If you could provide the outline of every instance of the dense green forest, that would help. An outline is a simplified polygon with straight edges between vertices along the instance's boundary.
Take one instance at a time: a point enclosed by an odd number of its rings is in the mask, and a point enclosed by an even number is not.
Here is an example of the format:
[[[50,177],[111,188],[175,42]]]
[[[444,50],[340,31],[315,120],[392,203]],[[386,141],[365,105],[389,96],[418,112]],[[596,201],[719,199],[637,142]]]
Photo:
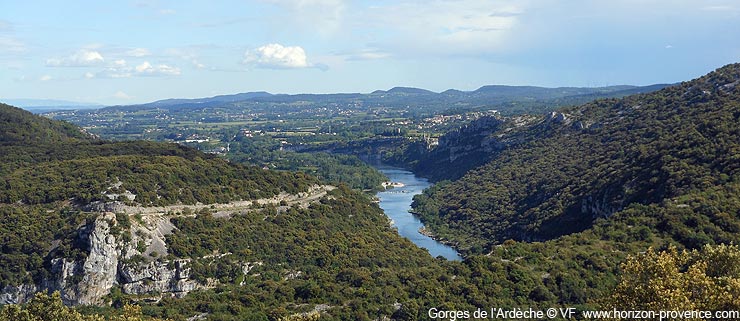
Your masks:
[[[368,320],[388,315],[400,320],[424,319],[429,308],[443,307],[469,310],[484,306],[520,306],[533,300],[544,306],[557,304],[558,283],[547,284],[529,272],[529,267],[507,259],[482,257],[465,262],[449,262],[433,258],[391,229],[381,210],[364,194],[342,186],[320,201],[305,208],[268,205],[217,219],[206,208],[193,217],[185,216],[171,218],[177,229],[166,238],[170,254],[157,259],[193,258],[192,277],[199,281],[218,280],[217,289],[195,292],[181,299],[165,298],[154,304],[142,304],[144,314],[181,320],[205,313],[213,320],[275,320],[320,314],[323,319]],[[49,260],[54,257],[85,258],[88,250],[78,228],[93,219],[96,214],[82,211],[79,206],[89,201],[101,199],[102,192],[121,193],[127,190],[137,195],[133,203],[148,205],[220,201],[262,196],[251,188],[257,183],[269,184],[256,191],[268,195],[282,189],[295,192],[316,181],[301,174],[280,173],[232,164],[192,150],[167,144],[139,142],[112,143],[83,136],[65,141],[3,146],[18,153],[4,155],[10,162],[2,176],[6,203],[1,205],[2,286],[35,283],[49,276]],[[115,287],[111,292],[109,308],[85,307],[80,312],[114,316],[124,304],[141,302],[139,297],[124,295]],[[240,267],[241,262],[260,262],[253,272],[246,275]],[[188,192],[170,193],[176,190],[168,185],[187,187]],[[3,311],[12,315],[25,312],[14,307]],[[573,278],[561,275],[566,285],[576,284]],[[200,188],[214,198],[198,198]],[[121,217],[119,224],[129,221]]]
[[[296,172],[300,171],[314,176],[323,181],[333,185],[345,184],[353,188],[364,190],[377,190],[387,178],[381,173],[374,169],[354,155],[342,154],[332,154],[324,152],[298,153],[293,151],[281,150],[281,143],[269,138],[264,140],[259,137],[248,139],[242,135],[238,135],[230,145],[230,151],[227,156],[229,160],[237,163],[262,165],[275,170]]]
[[[79,230],[98,214],[84,211],[87,202],[116,200],[139,206],[224,202],[274,196],[281,192],[298,193],[321,181],[337,182],[338,188],[305,206],[281,204],[256,205],[225,215],[207,207],[196,212],[168,213],[175,228],[166,237],[168,254],[146,260],[189,259],[192,279],[213,286],[178,298],[151,294],[126,296],[117,285],[106,298],[111,306],[63,308],[58,297],[39,296],[27,306],[2,308],[0,315],[11,316],[53,313],[75,319],[140,318],[138,307],[145,316],[183,320],[199,315],[212,320],[429,320],[428,309],[471,311],[490,308],[619,307],[624,298],[647,298],[640,301],[656,309],[678,302],[707,309],[732,308],[737,272],[730,268],[740,255],[736,246],[705,246],[740,241],[740,128],[740,65],[729,65],[696,80],[648,94],[603,100],[559,110],[548,116],[520,118],[488,118],[443,137],[440,151],[412,143],[393,151],[398,162],[455,172],[415,199],[415,209],[438,239],[455,245],[466,257],[461,263],[432,257],[389,227],[388,219],[368,195],[357,190],[371,188],[381,176],[346,178],[364,170],[355,157],[320,154],[285,155],[248,142],[235,141],[231,148],[242,151],[229,161],[175,144],[136,141],[112,142],[93,137],[68,124],[44,119],[5,105],[0,106],[2,133],[0,180],[0,286],[37,283],[48,276],[50,258],[80,258],[88,252]],[[665,283],[674,301],[652,302],[648,292],[635,292],[646,277]],[[693,295],[696,276],[712,287],[729,291],[712,301]],[[267,158],[274,168],[311,172],[321,178],[288,171],[278,172],[235,163],[259,163]],[[142,217],[118,219],[117,230]],[[38,302],[45,302],[54,309],[40,310]],[[687,280],[674,288],[671,279]],[[17,127],[39,128],[43,134]],[[243,159],[253,152],[258,161]],[[448,156],[462,150],[461,158]]]
[[[92,138],[83,132],[78,127],[66,122],[61,122],[43,118],[31,116],[32,114],[24,110],[0,103],[0,128],[4,128],[0,136],[0,143],[3,146],[27,144],[52,143],[57,143],[67,141],[86,139]]]
[[[224,160],[176,144],[145,142],[108,142],[87,135],[71,124],[46,119],[7,105],[0,105],[1,134],[0,157],[3,161],[0,173],[0,222],[1,256],[0,285],[19,284],[32,281],[37,282],[48,275],[48,261],[53,257],[71,257],[84,256],[85,249],[79,239],[78,228],[94,215],[80,210],[90,202],[116,200],[130,204],[143,206],[224,202],[271,197],[282,192],[295,193],[306,191],[309,186],[320,183],[317,179],[300,173],[267,171],[257,167],[231,164]],[[55,240],[60,240],[53,251],[49,252]],[[135,195],[132,200],[124,195]]]
[[[2,105],[1,110],[3,131],[0,137],[3,163],[0,184],[0,202],[7,203],[39,204],[70,200],[82,204],[113,199],[146,206],[159,205],[227,202],[231,200],[254,199],[277,195],[281,191],[295,193],[307,190],[308,186],[319,182],[315,179],[301,174],[268,171],[257,167],[231,164],[219,158],[173,144],[148,142],[111,142],[94,139],[67,123],[48,120],[10,106]],[[136,196],[133,200],[115,196],[127,191]],[[34,136],[35,129],[46,134]]]
[[[174,257],[203,257],[192,264],[194,277],[199,280],[217,279],[221,284],[217,289],[193,293],[181,299],[167,299],[143,307],[144,314],[181,320],[190,316],[208,313],[209,320],[277,320],[302,313],[311,314],[318,306],[322,320],[372,320],[386,316],[398,320],[428,319],[427,311],[432,308],[464,310],[472,311],[479,307],[544,307],[572,304],[585,308],[598,290],[606,291],[616,283],[617,265],[622,258],[587,257],[576,245],[588,236],[567,238],[561,241],[563,251],[554,251],[552,247],[539,245],[525,249],[516,244],[509,244],[493,255],[472,257],[463,262],[450,262],[433,258],[388,227],[387,219],[377,205],[368,202],[364,194],[340,187],[327,198],[304,209],[293,207],[283,210],[268,205],[259,211],[216,218],[207,210],[199,212],[197,217],[183,217],[173,220],[178,230],[166,240]],[[133,301],[136,297],[115,294],[112,298],[114,308]],[[630,245],[616,246],[616,242],[604,242],[604,252],[614,249],[627,250]],[[242,262],[262,263],[244,275]],[[107,313],[112,309],[91,309],[90,312]],[[228,254],[219,256],[203,256],[214,253]]]
[[[169,255],[157,259],[194,258],[192,276],[201,282],[216,279],[220,285],[214,289],[195,292],[181,299],[165,298],[153,304],[143,304],[140,297],[124,295],[115,287],[109,298],[112,306],[107,308],[85,307],[80,312],[112,316],[125,304],[140,302],[144,314],[181,320],[205,313],[211,320],[275,320],[319,315],[324,319],[349,320],[370,320],[385,316],[400,320],[426,319],[429,308],[472,310],[478,307],[552,306],[566,303],[586,304],[593,293],[580,290],[584,279],[599,289],[607,289],[616,283],[616,267],[589,274],[591,263],[576,250],[560,253],[562,259],[543,265],[550,254],[546,248],[524,251],[518,243],[490,257],[473,257],[463,262],[450,262],[433,258],[391,229],[385,215],[366,195],[342,186],[321,201],[306,208],[266,206],[220,218],[214,218],[208,209],[200,211],[196,217],[174,217],[172,221],[178,229],[167,237]],[[251,183],[265,181],[273,184],[260,190],[269,194],[276,185],[291,191],[316,181],[299,174],[279,173],[231,164],[188,148],[153,142],[107,142],[83,135],[55,141],[3,146],[15,154],[2,154],[9,161],[3,172],[4,197],[15,203],[2,205],[2,285],[13,285],[37,282],[49,276],[49,260],[54,257],[84,258],[89,250],[81,239],[79,226],[94,219],[95,213],[83,212],[78,205],[101,198],[103,192],[115,194],[127,190],[137,195],[133,202],[141,204],[173,204],[192,201],[212,201],[194,197],[200,187],[213,194],[213,200],[232,197],[247,198]],[[168,182],[176,186],[187,186],[193,193],[193,199],[186,198],[187,193],[168,194]],[[262,262],[246,275],[239,267],[242,262]],[[234,179],[243,184],[224,189]],[[601,264],[614,267],[619,259]],[[542,278],[541,274],[550,272],[553,278]],[[271,176],[284,179],[270,181]],[[36,187],[43,192],[32,193]]]
[[[619,213],[637,211],[650,220],[643,226],[664,233],[687,247],[696,248],[708,243],[737,241],[740,204],[737,197],[740,163],[740,85],[740,65],[736,64],[721,68],[701,78],[653,93],[632,96],[622,99],[609,99],[564,109],[534,124],[530,130],[538,136],[500,151],[486,164],[469,172],[459,180],[438,186],[416,199],[415,209],[439,236],[457,244],[468,253],[487,253],[496,245],[510,239],[521,241],[543,241],[591,228],[599,218],[617,219]]]
[[[39,204],[72,199],[83,204],[113,199],[148,206],[160,206],[174,204],[193,204],[197,202],[206,204],[271,197],[283,191],[293,194],[307,190],[309,185],[319,183],[316,179],[300,174],[269,171],[258,168],[231,164],[219,159],[208,159],[198,158],[190,160],[175,156],[106,156],[45,163],[16,170],[4,178],[4,189],[0,190],[0,202],[7,203],[21,202],[27,204]],[[129,192],[134,195],[132,200],[124,196],[119,196]]]

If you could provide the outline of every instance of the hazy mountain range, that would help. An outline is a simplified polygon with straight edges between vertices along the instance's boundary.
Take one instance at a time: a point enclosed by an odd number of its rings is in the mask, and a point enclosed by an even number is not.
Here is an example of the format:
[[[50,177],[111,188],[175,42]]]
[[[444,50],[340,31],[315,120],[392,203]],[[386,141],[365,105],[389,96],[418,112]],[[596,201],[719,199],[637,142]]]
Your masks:
[[[487,85],[473,91],[465,91],[449,89],[439,93],[423,89],[410,87],[395,87],[388,90],[377,90],[370,93],[299,94],[274,94],[264,91],[250,92],[201,98],[186,99],[178,98],[165,99],[143,104],[128,105],[125,107],[137,109],[179,107],[208,107],[243,102],[282,103],[292,103],[304,101],[319,103],[323,102],[344,103],[360,101],[369,104],[388,105],[388,107],[430,104],[444,104],[459,107],[511,103],[515,102],[522,103],[552,102],[554,100],[566,100],[566,104],[582,103],[596,98],[619,97],[637,93],[651,92],[668,86],[668,84],[657,84],[646,86],[623,85],[602,87],[562,87],[552,88],[528,86]],[[1,102],[38,113],[60,110],[93,109],[107,107],[101,104],[51,99],[0,99]],[[120,104],[111,108],[120,108]]]

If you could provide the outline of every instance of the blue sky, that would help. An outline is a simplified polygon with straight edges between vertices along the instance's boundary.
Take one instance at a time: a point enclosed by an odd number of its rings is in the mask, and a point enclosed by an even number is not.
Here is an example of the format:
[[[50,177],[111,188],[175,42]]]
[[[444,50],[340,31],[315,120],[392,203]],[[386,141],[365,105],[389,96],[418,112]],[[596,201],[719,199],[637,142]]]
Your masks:
[[[187,98],[263,90],[275,93],[367,92],[398,86],[410,86],[439,91],[451,88],[469,90],[490,84],[557,86],[599,86],[625,84],[671,83],[695,78],[725,64],[740,61],[740,0],[523,0],[513,1],[497,0],[359,1],[345,0],[123,1],[0,1],[0,98],[58,99],[109,104],[133,104],[167,98]]]

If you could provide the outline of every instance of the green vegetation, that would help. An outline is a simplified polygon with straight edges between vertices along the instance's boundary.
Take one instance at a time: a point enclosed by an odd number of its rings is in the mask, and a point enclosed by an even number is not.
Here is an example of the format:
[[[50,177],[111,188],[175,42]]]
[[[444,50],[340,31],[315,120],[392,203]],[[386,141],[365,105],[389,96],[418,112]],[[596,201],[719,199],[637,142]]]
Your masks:
[[[157,206],[174,204],[215,203],[271,197],[282,192],[295,193],[307,191],[309,186],[320,183],[315,178],[299,173],[267,171],[257,167],[231,164],[224,160],[173,144],[148,142],[111,142],[96,140],[81,134],[71,125],[46,119],[7,105],[0,105],[0,119],[7,120],[2,126],[0,155],[3,161],[0,179],[0,224],[1,255],[0,286],[39,282],[50,275],[50,259],[59,257],[78,258],[86,256],[86,243],[78,233],[79,227],[94,215],[79,210],[90,202],[118,200],[132,205]],[[34,136],[23,127],[47,130],[43,136]],[[136,195],[132,201],[125,195]]]
[[[597,304],[616,287],[619,273],[618,265],[629,255],[651,247],[660,248],[699,249],[706,245],[738,243],[740,227],[740,175],[738,157],[740,149],[740,91],[736,85],[740,76],[740,64],[727,66],[696,80],[650,94],[632,96],[619,100],[603,100],[568,109],[519,129],[492,131],[488,135],[508,144],[505,148],[488,154],[490,162],[468,172],[458,180],[441,182],[415,199],[414,208],[439,239],[455,245],[467,255],[485,254],[515,260],[529,268],[529,276],[548,275],[545,287],[563,303]],[[456,144],[443,146],[449,152],[470,142],[460,139]],[[577,275],[575,279],[563,282],[563,274]],[[436,170],[444,170],[452,165],[441,163]],[[653,264],[655,257],[649,255],[645,264]],[[435,156],[434,151],[420,155]],[[481,131],[492,130],[482,126]]]
[[[598,97],[623,96],[630,93],[655,90],[662,86],[648,87],[617,86],[598,88],[558,88],[487,86],[471,92],[451,91],[436,93],[414,88],[394,88],[388,91],[378,91],[368,94],[297,95],[272,95],[268,93],[249,93],[191,100],[175,99],[134,106],[120,106],[91,110],[52,112],[48,116],[73,122],[102,137],[116,140],[141,139],[176,142],[247,164],[279,170],[302,171],[315,176],[330,184],[344,183],[354,188],[369,190],[377,189],[383,179],[382,175],[353,157],[339,156],[335,152],[358,155],[377,154],[378,149],[395,149],[398,142],[406,140],[426,141],[483,116],[495,114],[497,110],[506,115],[549,110],[561,106],[589,101]],[[302,155],[293,151],[331,151],[333,154],[318,154]],[[365,143],[375,145],[375,138],[397,138],[385,141],[385,145],[368,147]],[[454,167],[460,175],[470,167]]]
[[[3,184],[5,188],[0,190],[0,202],[7,203],[22,202],[26,204],[38,204],[73,199],[83,205],[95,201],[104,201],[114,197],[122,201],[150,206],[158,206],[181,203],[192,204],[199,202],[206,204],[271,197],[283,191],[293,194],[307,190],[308,186],[319,182],[302,174],[282,173],[267,171],[258,168],[231,164],[219,159],[197,158],[190,160],[175,156],[107,156],[55,162],[49,162],[17,170],[5,177]],[[132,193],[136,199],[130,200],[124,196],[116,196],[124,193]]]
[[[327,197],[307,208],[268,205],[225,218],[214,218],[206,208],[194,217],[176,217],[171,219],[178,229],[166,237],[170,255],[161,259],[192,258],[191,274],[198,281],[217,280],[219,285],[213,290],[194,292],[182,299],[166,298],[156,304],[142,304],[144,314],[181,320],[205,313],[213,320],[233,320],[298,318],[302,314],[337,320],[369,320],[384,316],[402,320],[426,319],[426,311],[432,307],[472,310],[478,307],[501,306],[552,306],[560,303],[558,295],[577,291],[578,277],[558,273],[556,283],[539,276],[540,270],[533,271],[528,263],[546,261],[539,253],[524,261],[512,256],[521,254],[514,249],[489,257],[475,257],[465,262],[448,262],[431,257],[389,228],[387,219],[365,194],[341,186]],[[234,179],[229,176],[247,169],[180,148],[172,149],[172,145],[151,143],[127,143],[130,154],[94,154],[108,143],[79,142],[79,154],[67,151],[51,152],[50,161],[31,160],[31,165],[16,169],[2,177],[16,189],[26,185],[46,189],[43,195],[62,187],[50,178],[55,173],[80,187],[108,186],[108,177],[120,179],[123,183],[118,189],[135,190],[128,182],[156,180],[157,184],[174,178],[187,182],[198,180],[211,181],[188,169],[199,166],[216,165],[211,180],[225,184]],[[3,284],[20,284],[42,279],[49,274],[45,269],[49,258],[84,256],[86,251],[75,230],[89,215],[74,208],[64,197],[86,200],[79,191],[63,189],[50,199],[63,199],[55,202],[39,201],[39,205],[5,204],[6,218],[2,232],[7,244],[2,257],[7,260],[7,266],[22,266],[3,275]],[[135,155],[135,146],[148,146],[155,152],[157,147],[186,155],[152,156]],[[123,295],[116,289],[110,295],[116,306],[137,301],[142,298]],[[116,308],[87,308],[80,311],[115,316]],[[288,175],[286,180],[274,184],[294,184],[302,182],[289,174],[264,171],[266,175]],[[263,262],[245,275],[242,266],[248,262]],[[152,195],[142,199],[181,202],[182,198],[157,198]],[[61,241],[49,256],[43,256],[56,238]],[[561,302],[584,302],[583,296],[575,295]],[[120,219],[122,228],[138,218]],[[328,306],[323,312],[310,312],[323,304]],[[574,264],[587,270],[587,264],[573,259]],[[39,216],[51,223],[41,227]],[[254,175],[238,181],[247,184]],[[93,185],[74,183],[79,179]],[[29,154],[42,152],[28,149]],[[58,210],[66,204],[68,209]]]
[[[555,253],[544,247],[526,253],[516,244],[509,244],[490,257],[477,256],[463,262],[451,262],[432,258],[388,227],[386,218],[378,207],[368,201],[365,195],[347,188],[338,188],[320,202],[303,209],[296,207],[278,209],[269,205],[257,211],[234,214],[229,218],[215,218],[205,210],[196,217],[179,217],[173,220],[179,230],[166,238],[173,257],[200,258],[192,263],[192,272],[197,280],[219,280],[217,289],[193,293],[181,299],[166,298],[158,303],[143,306],[144,314],[181,320],[191,316],[207,313],[210,320],[276,320],[309,312],[322,305],[327,308],[319,313],[321,320],[371,320],[385,316],[400,320],[428,319],[426,312],[433,307],[474,311],[477,307],[547,307],[573,303],[584,304],[593,290],[584,288],[587,284],[612,285],[616,282],[615,269],[605,268],[610,264],[614,267],[621,260],[609,261],[586,257],[577,250],[566,250]],[[600,273],[583,278],[595,263],[604,269]],[[248,261],[255,267],[245,275],[242,268]],[[611,277],[611,283],[599,279],[600,275]],[[137,298],[123,296],[122,303]],[[562,244],[576,244],[579,240],[570,240]],[[546,270],[552,272],[552,276],[542,277]],[[550,260],[554,255],[563,260]]]
[[[280,150],[279,142],[271,143],[272,139],[246,139],[242,137],[237,137],[230,147],[232,152],[226,156],[233,162],[266,166],[271,169],[283,171],[302,172],[312,175],[329,184],[334,185],[345,184],[353,188],[364,190],[374,190],[379,188],[382,182],[387,181],[386,177],[355,156],[339,154],[331,154],[322,152],[302,153]]]
[[[122,308],[122,313],[107,317],[91,314],[84,314],[63,305],[59,292],[55,292],[50,296],[44,293],[37,293],[35,297],[30,303],[21,306],[15,305],[9,305],[5,306],[0,309],[0,319],[4,320],[27,321],[157,321],[158,319],[143,316],[140,307],[128,305]]]
[[[440,95],[402,88],[366,95],[374,100],[363,100],[354,95],[326,97],[257,95],[249,100],[112,108],[88,115],[87,129],[119,138],[137,137],[186,143],[213,154],[169,143],[103,141],[84,134],[64,122],[48,121],[8,106],[0,106],[0,119],[4,119],[0,160],[0,286],[36,283],[48,277],[52,258],[83,258],[89,250],[78,229],[95,216],[80,209],[91,202],[114,199],[139,206],[225,202],[306,191],[310,185],[329,182],[339,187],[319,200],[306,204],[256,205],[227,214],[208,208],[166,214],[176,228],[166,236],[167,251],[132,258],[126,263],[188,259],[189,277],[214,288],[193,292],[182,298],[125,295],[119,286],[110,291],[111,307],[64,308],[56,297],[41,296],[28,305],[4,307],[0,314],[9,318],[119,319],[121,306],[128,321],[142,317],[137,309],[126,304],[140,304],[143,315],[181,320],[203,315],[210,320],[413,320],[428,319],[428,309],[473,311],[478,308],[620,307],[630,297],[650,308],[680,304],[701,309],[738,308],[726,298],[737,298],[737,247],[704,245],[740,242],[740,128],[740,65],[730,65],[697,80],[649,94],[603,100],[561,110],[548,117],[503,118],[495,113],[469,111],[479,107],[435,103],[428,112],[421,108]],[[436,179],[448,178],[415,199],[415,209],[439,239],[457,246],[467,257],[462,263],[433,258],[391,229],[380,208],[358,189],[374,189],[384,178],[354,156],[327,154],[322,151],[353,153],[394,160],[426,173],[444,171]],[[495,101],[523,107],[525,100],[571,99],[523,86],[524,98]],[[119,213],[111,233],[126,238],[137,237],[123,230],[149,218]],[[673,294],[666,303],[649,299],[657,294],[641,287],[648,276]],[[377,105],[387,94],[396,103],[416,102],[405,107]],[[431,112],[459,108],[465,114],[429,116]],[[703,288],[720,294],[714,300],[696,293]],[[41,129],[42,135],[16,128],[18,123]],[[503,88],[491,87],[478,90],[479,98],[498,90]],[[634,255],[651,247],[668,252]],[[56,314],[39,314],[38,301]],[[469,125],[445,134],[451,127],[472,121]],[[145,251],[146,241],[135,245]]]
[[[0,128],[4,129],[0,135],[0,146],[5,146],[9,145],[46,143],[84,139],[89,139],[90,136],[83,133],[78,127],[66,122],[53,121],[48,119],[36,117],[32,117],[31,113],[5,104],[0,103]]]
[[[651,249],[644,254],[629,257],[622,266],[623,274],[616,291],[604,300],[604,306],[620,310],[669,311],[740,311],[740,249],[736,246],[711,246],[707,245],[700,250],[686,251],[679,251],[675,248],[660,252]]]
[[[517,123],[531,123],[539,118],[538,116],[519,116],[515,118],[506,118],[495,114],[478,118],[465,125],[450,131],[436,138],[437,146],[430,145],[432,138],[424,138],[405,141],[391,148],[387,148],[382,151],[382,157],[385,162],[409,168],[416,174],[437,181],[458,179],[470,170],[485,164],[493,158],[502,150],[517,144],[523,140],[534,139],[535,132],[525,131],[517,127]],[[496,136],[491,134],[496,132]]]
[[[60,204],[51,204],[31,206],[26,206],[7,204],[0,204],[0,239],[3,243],[0,247],[0,275],[0,288],[10,285],[25,284],[32,284],[49,276],[45,255],[51,250],[55,256],[71,258],[85,257],[87,252],[86,245],[80,242],[77,227],[86,222],[86,220],[92,218],[91,214],[82,212]],[[54,240],[59,240],[58,245],[52,246]]]
[[[41,204],[72,199],[82,205],[93,201],[104,200],[127,191],[137,196],[133,202],[122,196],[116,198],[122,201],[149,206],[156,205],[226,202],[230,200],[251,199],[274,196],[281,191],[292,193],[303,191],[319,181],[301,174],[279,173],[263,170],[257,167],[234,165],[213,156],[208,156],[191,149],[171,144],[147,142],[121,142],[93,141],[88,137],[78,138],[66,134],[75,132],[69,124],[51,121],[10,106],[1,105],[0,115],[10,120],[3,128],[1,152],[3,163],[0,182],[0,202],[7,203]],[[42,137],[32,137],[24,133],[22,126],[33,128],[48,128],[48,133]]]
[[[510,239],[525,241],[547,240],[591,228],[596,218],[609,217],[623,210],[637,210],[636,204],[642,204],[642,215],[655,219],[648,227],[657,232],[670,234],[671,238],[690,248],[697,248],[707,243],[735,241],[740,205],[736,196],[740,174],[740,127],[740,87],[735,85],[740,77],[740,64],[725,67],[696,80],[650,94],[632,96],[619,100],[602,100],[581,106],[562,110],[562,116],[557,114],[528,128],[534,138],[496,153],[490,162],[467,173],[461,179],[429,191],[416,200],[416,210],[439,236],[457,243],[468,253],[487,252],[495,245]]]

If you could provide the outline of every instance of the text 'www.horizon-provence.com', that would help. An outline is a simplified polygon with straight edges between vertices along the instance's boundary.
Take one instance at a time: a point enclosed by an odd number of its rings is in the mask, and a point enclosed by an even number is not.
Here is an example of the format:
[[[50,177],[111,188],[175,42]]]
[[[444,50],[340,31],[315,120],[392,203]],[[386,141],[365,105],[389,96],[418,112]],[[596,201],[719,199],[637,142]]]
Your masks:
[[[616,309],[608,310],[578,310],[574,308],[550,308],[542,310],[528,308],[524,309],[519,308],[505,309],[501,308],[479,309],[471,311],[463,310],[448,310],[432,308],[427,311],[428,317],[438,320],[447,320],[454,321],[458,320],[507,319],[529,320],[554,319],[571,319],[579,317],[586,319],[619,319],[628,320],[633,319],[638,320],[642,319],[661,320],[690,319],[740,319],[740,311],[721,311],[687,310],[683,311],[669,310],[652,311],[648,310],[620,310]]]

